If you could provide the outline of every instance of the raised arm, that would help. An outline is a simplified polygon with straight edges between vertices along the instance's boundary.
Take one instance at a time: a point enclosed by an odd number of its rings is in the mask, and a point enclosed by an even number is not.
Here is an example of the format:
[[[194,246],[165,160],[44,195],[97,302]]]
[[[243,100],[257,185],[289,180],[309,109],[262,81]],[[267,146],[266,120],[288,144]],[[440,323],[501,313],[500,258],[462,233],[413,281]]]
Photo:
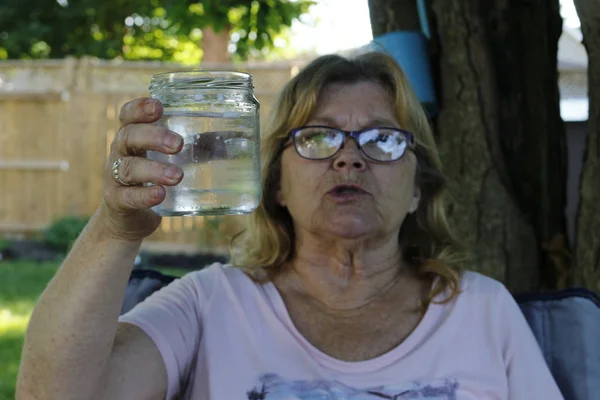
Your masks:
[[[119,398],[164,398],[166,390],[166,371],[156,346],[140,329],[130,325],[118,325],[118,319],[132,265],[143,239],[157,229],[161,218],[149,209],[163,201],[165,194],[164,185],[175,185],[182,179],[182,171],[145,158],[146,149],[172,154],[180,151],[183,144],[181,137],[161,127],[152,125],[162,114],[161,104],[151,99],[137,99],[125,105],[121,111],[121,127],[112,145],[105,172],[105,188],[102,202],[61,266],[41,296],[33,312],[26,335],[17,385],[17,399],[99,399],[119,393]],[[120,179],[129,186],[117,183],[112,176],[112,165],[119,158],[123,159],[119,172]],[[140,186],[145,182],[154,182],[155,186]]]

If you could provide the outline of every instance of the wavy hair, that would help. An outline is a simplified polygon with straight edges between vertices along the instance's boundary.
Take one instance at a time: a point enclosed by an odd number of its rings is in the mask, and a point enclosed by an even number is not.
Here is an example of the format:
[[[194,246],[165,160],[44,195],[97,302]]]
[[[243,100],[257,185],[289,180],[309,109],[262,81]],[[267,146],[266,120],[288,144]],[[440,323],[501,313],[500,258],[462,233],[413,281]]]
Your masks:
[[[427,116],[402,70],[389,55],[379,52],[369,52],[350,58],[334,55],[321,56],[312,62],[286,84],[273,108],[262,143],[262,202],[250,217],[247,228],[232,240],[232,264],[244,270],[253,278],[259,281],[270,281],[295,254],[295,233],[292,219],[286,208],[276,203],[276,194],[279,188],[281,173],[281,149],[290,130],[307,123],[315,111],[320,94],[327,85],[334,83],[353,83],[367,81],[378,83],[388,90],[394,100],[394,109],[402,128],[412,132],[415,137],[415,152],[417,160],[416,184],[421,188],[421,198],[417,212],[407,215],[400,230],[399,239],[404,259],[421,275],[437,278],[426,301],[427,305],[438,295],[450,289],[450,294],[443,302],[451,300],[459,291],[460,271],[465,252],[451,233],[446,217],[444,196],[446,189],[446,180],[442,173],[441,163]]]

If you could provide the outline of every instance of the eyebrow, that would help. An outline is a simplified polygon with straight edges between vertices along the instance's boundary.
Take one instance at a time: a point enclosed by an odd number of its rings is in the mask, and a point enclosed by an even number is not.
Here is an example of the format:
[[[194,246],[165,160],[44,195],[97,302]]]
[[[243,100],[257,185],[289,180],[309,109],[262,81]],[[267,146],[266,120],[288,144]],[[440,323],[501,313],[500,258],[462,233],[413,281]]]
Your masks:
[[[371,128],[375,127],[382,126],[394,127],[399,128],[398,124],[388,119],[381,117],[376,117],[369,120],[367,124],[362,128]],[[311,123],[321,123],[333,127],[338,127],[337,123],[334,117],[328,116],[318,116],[311,119]]]

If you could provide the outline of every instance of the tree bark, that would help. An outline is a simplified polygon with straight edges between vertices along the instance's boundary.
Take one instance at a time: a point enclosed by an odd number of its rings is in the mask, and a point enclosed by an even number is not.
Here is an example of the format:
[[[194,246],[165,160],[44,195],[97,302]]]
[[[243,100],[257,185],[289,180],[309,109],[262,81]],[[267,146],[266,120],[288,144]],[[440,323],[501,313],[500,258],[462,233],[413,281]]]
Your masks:
[[[574,0],[581,22],[584,42],[588,55],[589,116],[586,149],[580,184],[580,200],[577,219],[575,257],[576,273],[576,284],[587,286],[600,292],[600,3],[595,0]]]
[[[202,63],[212,63],[219,64],[231,62],[231,56],[228,49],[231,27],[226,25],[220,32],[216,32],[212,27],[207,26],[202,29],[202,48],[203,52]]]
[[[454,199],[450,213],[452,222],[458,234],[472,249],[474,257],[467,268],[479,271],[504,282],[513,290],[533,290],[539,287],[538,260],[538,248],[533,228],[515,203],[501,150],[499,137],[498,90],[496,83],[496,71],[478,2],[459,0],[436,0],[431,4],[436,22],[441,111],[436,124],[439,148],[449,182],[449,189]]]
[[[417,0],[369,0],[370,19],[372,28],[373,36],[376,37],[389,32],[393,32],[399,30],[414,30],[419,31],[421,28],[418,16],[417,5]]]
[[[572,272],[566,235],[566,183],[567,165],[565,128],[560,116],[557,63],[558,41],[562,32],[562,21],[557,0],[544,0],[533,2],[512,2],[496,1],[492,7],[481,7],[496,72],[497,106],[500,147],[499,157],[503,157],[507,168],[506,184],[512,192],[518,206],[532,224],[540,247],[542,286],[554,288],[567,286]]]
[[[434,122],[438,144],[453,201],[450,210],[450,220],[458,235],[472,250],[474,258],[464,267],[479,271],[502,281],[513,291],[534,290],[564,286],[568,268],[565,235],[565,216],[566,149],[563,125],[560,121],[556,53],[561,26],[557,0],[545,0],[534,2],[513,2],[502,0],[430,0],[428,8],[432,31],[432,54],[440,111]],[[418,19],[414,1],[369,0],[374,36],[393,30],[413,30]],[[403,19],[390,20],[401,14]]]

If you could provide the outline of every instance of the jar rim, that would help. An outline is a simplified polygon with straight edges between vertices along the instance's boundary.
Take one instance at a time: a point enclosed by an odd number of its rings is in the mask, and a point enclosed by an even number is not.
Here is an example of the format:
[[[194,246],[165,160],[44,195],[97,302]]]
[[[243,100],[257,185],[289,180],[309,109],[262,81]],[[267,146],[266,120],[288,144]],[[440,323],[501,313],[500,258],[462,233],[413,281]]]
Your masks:
[[[167,82],[172,82],[181,80],[203,78],[211,78],[215,79],[222,78],[235,79],[237,78],[246,80],[252,77],[251,74],[243,72],[230,70],[190,70],[186,71],[172,71],[164,72],[152,75],[151,80],[161,80]]]
[[[150,90],[171,88],[172,89],[209,88],[222,89],[239,89],[241,88],[252,89],[252,75],[248,73],[238,71],[220,70],[189,70],[187,71],[179,71],[165,72],[153,75],[151,78]]]

